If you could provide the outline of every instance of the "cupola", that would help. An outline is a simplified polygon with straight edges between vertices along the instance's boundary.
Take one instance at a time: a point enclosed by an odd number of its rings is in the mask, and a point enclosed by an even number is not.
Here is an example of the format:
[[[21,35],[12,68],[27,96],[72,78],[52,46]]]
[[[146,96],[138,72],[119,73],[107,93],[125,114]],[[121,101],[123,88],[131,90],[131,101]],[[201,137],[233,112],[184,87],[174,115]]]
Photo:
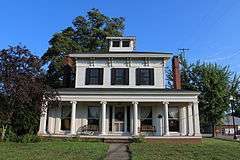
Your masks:
[[[109,40],[109,52],[133,52],[131,51],[135,50],[135,46],[136,38],[132,36],[127,36],[125,37],[106,37],[107,40]]]

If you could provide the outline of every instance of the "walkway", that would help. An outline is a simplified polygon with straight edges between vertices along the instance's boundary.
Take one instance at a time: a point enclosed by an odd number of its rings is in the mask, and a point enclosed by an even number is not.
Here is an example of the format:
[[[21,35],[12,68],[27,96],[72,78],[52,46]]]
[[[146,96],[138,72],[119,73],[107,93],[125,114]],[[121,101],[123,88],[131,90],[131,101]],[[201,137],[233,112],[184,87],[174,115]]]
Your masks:
[[[128,144],[124,143],[111,143],[109,148],[106,160],[129,160],[130,158],[128,150]]]

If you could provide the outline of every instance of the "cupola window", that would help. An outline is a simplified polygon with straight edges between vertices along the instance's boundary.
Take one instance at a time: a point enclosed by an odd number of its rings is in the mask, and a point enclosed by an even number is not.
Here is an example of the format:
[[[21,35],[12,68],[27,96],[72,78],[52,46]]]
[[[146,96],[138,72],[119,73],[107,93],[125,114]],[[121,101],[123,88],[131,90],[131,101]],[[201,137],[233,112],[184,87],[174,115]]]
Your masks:
[[[120,41],[113,41],[112,43],[112,47],[120,47]]]
[[[122,41],[122,47],[130,47],[130,41]]]

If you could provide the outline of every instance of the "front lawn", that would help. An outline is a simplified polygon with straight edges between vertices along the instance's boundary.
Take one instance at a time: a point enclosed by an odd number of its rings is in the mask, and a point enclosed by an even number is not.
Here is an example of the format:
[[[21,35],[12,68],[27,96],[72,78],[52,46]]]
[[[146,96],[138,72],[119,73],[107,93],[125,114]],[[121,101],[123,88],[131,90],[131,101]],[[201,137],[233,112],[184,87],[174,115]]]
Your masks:
[[[76,159],[81,160],[101,160],[105,158],[108,149],[108,145],[100,142],[71,142],[69,141],[65,142],[61,140],[57,141],[51,141],[47,142],[31,143],[26,144],[20,143],[1,143],[0,141],[0,160],[72,160]]]
[[[189,145],[191,144],[174,145],[157,143],[134,143],[130,145],[130,150],[132,153],[132,159],[135,160],[170,160],[236,160],[240,159],[240,143],[238,142],[229,141],[206,138],[207,139],[203,139],[203,143],[198,145],[194,144]]]

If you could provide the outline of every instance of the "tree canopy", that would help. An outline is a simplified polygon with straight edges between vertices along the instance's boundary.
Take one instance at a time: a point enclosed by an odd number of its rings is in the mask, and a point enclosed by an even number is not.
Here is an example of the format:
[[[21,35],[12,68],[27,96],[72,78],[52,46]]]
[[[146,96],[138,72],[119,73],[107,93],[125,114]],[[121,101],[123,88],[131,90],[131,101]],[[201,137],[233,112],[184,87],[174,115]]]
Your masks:
[[[47,75],[48,80],[50,85],[56,88],[61,87],[62,83],[63,73],[64,75],[63,60],[64,56],[73,53],[91,52],[95,52],[106,51],[108,47],[108,44],[105,38],[108,36],[122,36],[124,29],[124,18],[122,17],[112,18],[107,16],[102,13],[97,9],[93,9],[88,12],[86,16],[79,16],[74,19],[71,26],[67,27],[63,31],[56,33],[52,37],[49,42],[50,46],[47,51],[42,57],[44,64],[49,64]]]
[[[38,129],[39,119],[42,109],[42,103],[44,103],[43,95],[45,98],[45,100],[49,100],[54,99],[54,92],[46,83],[43,72],[41,68],[41,60],[37,57],[32,54],[26,47],[19,45],[15,46],[11,46],[8,48],[0,51],[0,97],[1,101],[0,106],[0,124],[4,131],[7,127],[11,126],[14,132],[20,135],[22,134],[36,131]]]
[[[233,74],[226,65],[225,67],[220,65],[208,63],[202,63],[199,61],[195,63],[189,64],[184,56],[180,54],[181,64],[181,71],[182,89],[193,90],[200,92],[199,99],[199,110],[201,126],[204,131],[205,126],[210,127],[214,130],[214,126],[218,124],[224,116],[229,110],[229,106],[230,100],[229,102],[230,95],[237,97],[237,93],[239,92],[240,77],[236,75],[232,76]],[[167,76],[169,80],[169,86],[172,87],[172,80],[173,80],[171,71],[169,69]],[[240,105],[235,105],[235,110],[237,111]]]

